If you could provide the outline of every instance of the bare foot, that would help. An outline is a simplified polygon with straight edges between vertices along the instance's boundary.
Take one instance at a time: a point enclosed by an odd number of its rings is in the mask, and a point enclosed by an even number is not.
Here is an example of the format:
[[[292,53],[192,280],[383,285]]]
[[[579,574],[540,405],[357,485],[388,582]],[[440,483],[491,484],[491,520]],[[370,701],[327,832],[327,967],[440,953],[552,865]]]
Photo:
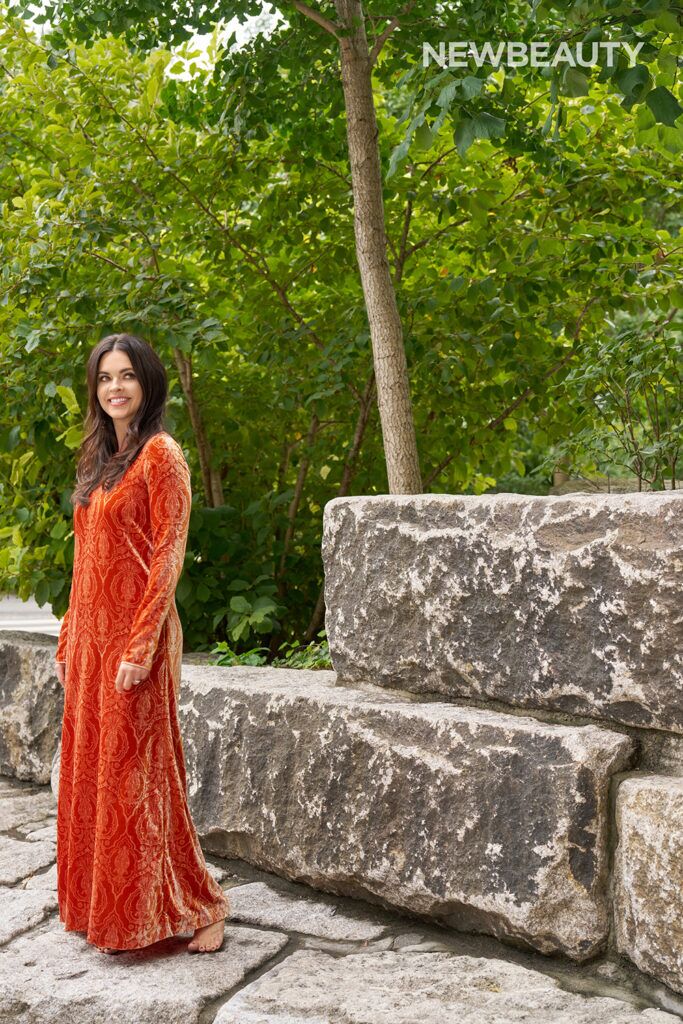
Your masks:
[[[105,947],[97,947],[100,952],[111,954],[118,954],[124,952],[123,950],[113,948]]]
[[[194,934],[187,947],[189,952],[210,952],[218,950],[222,945],[224,933],[224,920],[219,921],[199,928],[195,930]]]

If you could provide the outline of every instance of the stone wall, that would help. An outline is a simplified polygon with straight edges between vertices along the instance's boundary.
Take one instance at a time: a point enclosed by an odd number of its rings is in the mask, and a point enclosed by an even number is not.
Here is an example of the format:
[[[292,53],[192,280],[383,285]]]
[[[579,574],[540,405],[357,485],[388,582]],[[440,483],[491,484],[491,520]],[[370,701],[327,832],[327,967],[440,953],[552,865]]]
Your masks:
[[[326,504],[322,550],[325,568],[326,628],[338,683],[357,686],[367,682],[386,690],[487,709],[500,716],[532,713],[536,722],[554,722],[577,728],[591,720],[602,737],[631,736],[631,765],[612,775],[609,820],[595,839],[611,866],[606,892],[612,920],[607,948],[679,993],[683,987],[683,493],[669,493],[540,497],[501,494],[470,497],[434,495],[339,498]],[[533,775],[527,774],[527,789],[533,791]]]
[[[627,770],[636,752],[633,738],[591,724],[578,726],[540,722],[532,717],[440,702],[418,701],[372,685],[341,686],[334,672],[245,667],[223,668],[184,664],[179,706],[191,810],[206,849],[221,856],[237,858],[316,888],[406,910],[460,930],[492,935],[521,948],[586,960],[605,949],[609,932],[609,783],[615,772]],[[5,680],[3,691],[12,707],[12,689],[21,698],[32,681],[37,701],[54,710],[52,736],[58,739],[61,686],[41,668],[54,652],[54,641],[0,633],[0,647],[16,674]],[[48,757],[17,758],[14,743],[0,764],[0,773],[48,781],[52,765]],[[43,728],[32,737],[25,724],[24,741],[42,750]]]
[[[323,543],[327,631],[335,670],[342,681],[372,680],[375,684],[452,697],[496,699],[520,708],[569,712],[611,722],[683,733],[683,516],[683,494],[665,494],[535,497],[506,494],[464,498],[445,495],[335,499],[326,505]]]
[[[544,498],[504,495],[469,498],[434,496],[335,499],[325,507],[323,547],[328,629],[334,672],[184,664],[179,709],[186,760],[190,806],[205,848],[323,890],[401,909],[458,930],[493,935],[508,944],[581,962],[600,957],[617,960],[677,992],[683,992],[683,725],[681,717],[681,498],[676,494]],[[48,782],[59,733],[62,691],[52,672],[55,639],[0,632],[0,774]]]

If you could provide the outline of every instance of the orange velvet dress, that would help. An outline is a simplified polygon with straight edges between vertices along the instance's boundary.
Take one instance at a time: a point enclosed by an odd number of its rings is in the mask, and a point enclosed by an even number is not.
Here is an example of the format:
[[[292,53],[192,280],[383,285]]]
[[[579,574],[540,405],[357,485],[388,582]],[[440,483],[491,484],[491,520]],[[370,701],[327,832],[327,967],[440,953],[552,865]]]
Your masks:
[[[75,554],[69,607],[61,627],[56,657],[66,665],[57,815],[57,885],[59,913],[66,930],[84,931],[90,944],[132,950],[230,916],[228,897],[208,872],[187,802],[185,765],[177,712],[182,652],[182,631],[174,595],[183,566],[191,504],[190,472],[179,444],[163,431],[151,437],[111,491],[94,490],[88,507],[74,507]],[[114,684],[121,661],[151,669],[149,677],[129,691],[118,694]]]

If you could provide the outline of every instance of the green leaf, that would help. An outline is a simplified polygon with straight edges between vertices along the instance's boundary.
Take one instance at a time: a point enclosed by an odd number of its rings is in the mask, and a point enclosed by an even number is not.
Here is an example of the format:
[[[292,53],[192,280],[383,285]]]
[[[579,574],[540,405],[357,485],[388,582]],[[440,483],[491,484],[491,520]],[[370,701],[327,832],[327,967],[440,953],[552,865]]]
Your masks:
[[[577,97],[589,94],[589,80],[585,74],[571,65],[567,65],[563,77],[563,89],[566,94],[572,97]]]
[[[386,178],[387,180],[394,175],[399,165],[406,157],[408,153],[410,145],[410,138],[408,135],[392,152]]]
[[[229,591],[239,591],[248,590],[250,585],[248,582],[242,579],[235,579],[225,588]]]
[[[458,91],[461,84],[457,79],[448,83],[441,91],[437,99],[437,105],[442,108],[449,108]]]
[[[551,127],[555,112],[555,105],[551,105],[546,119],[541,129],[541,135],[546,136],[549,132]]]
[[[418,150],[425,150],[430,148],[433,142],[433,134],[431,129],[427,124],[423,124],[416,129],[414,136],[414,142]]]
[[[505,120],[486,113],[480,113],[474,119],[474,130],[476,138],[483,139],[498,138],[503,136],[505,132]]]
[[[63,402],[68,412],[73,414],[80,415],[80,407],[72,388],[64,385],[57,385],[56,390]]]
[[[658,123],[670,126],[674,126],[677,119],[683,113],[683,109],[670,91],[665,86],[660,86],[648,92],[645,101]]]
[[[72,426],[64,433],[63,438],[67,447],[72,450],[80,447],[83,439],[83,433],[81,428],[77,426]]]
[[[601,40],[604,31],[602,26],[595,26],[587,32],[582,41],[585,44],[589,44]]]
[[[457,149],[460,156],[464,157],[468,149],[476,137],[474,120],[469,118],[462,121],[457,125],[454,138]]]
[[[240,639],[249,632],[249,621],[245,618],[238,623],[230,632],[232,639],[236,641]]]
[[[636,99],[640,98],[648,84],[650,80],[649,71],[644,65],[637,65],[614,75],[613,79],[624,96]]]
[[[677,17],[673,10],[664,10],[654,19],[656,27],[667,33],[678,35],[681,27]]]
[[[462,93],[465,99],[472,99],[480,94],[484,85],[484,79],[469,75],[464,78],[460,84]]]
[[[269,620],[269,615],[268,611],[264,610],[258,610],[249,615],[249,623],[252,625],[260,624],[265,622]]]

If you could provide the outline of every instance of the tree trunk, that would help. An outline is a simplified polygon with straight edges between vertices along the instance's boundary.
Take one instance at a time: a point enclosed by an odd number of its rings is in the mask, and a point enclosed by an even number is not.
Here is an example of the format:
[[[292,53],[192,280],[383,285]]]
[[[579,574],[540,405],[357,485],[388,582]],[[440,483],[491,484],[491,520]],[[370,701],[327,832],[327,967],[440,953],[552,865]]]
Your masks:
[[[306,453],[300,462],[293,496],[288,509],[287,518],[287,524],[282,551],[279,564],[275,574],[275,578],[278,588],[278,597],[283,603],[286,599],[287,589],[285,574],[287,557],[295,534],[295,523],[302,497],[306,478],[310,465],[310,456]],[[315,439],[319,426],[319,418],[315,412],[311,420],[305,443],[305,448],[308,453]]]
[[[346,459],[340,484],[336,497],[346,496],[349,492],[352,477],[355,470],[360,450],[364,437],[370,413],[375,381],[374,372],[372,372],[367,382],[360,405],[352,445]],[[320,589],[316,605],[304,635],[304,643],[311,641],[324,624],[325,607],[324,584]]]
[[[275,574],[278,599],[284,604],[287,599],[288,584],[285,574],[287,556],[295,535],[295,520],[300,506],[306,479],[310,465],[310,456],[306,453],[300,461],[295,487],[294,494],[289,506],[287,516],[287,524],[279,566]],[[314,442],[320,426],[320,420],[316,413],[313,413],[305,442],[305,450],[308,452]],[[271,634],[269,646],[270,657],[275,656],[280,645],[283,629]],[[292,447],[286,452],[286,461],[288,462]]]
[[[195,398],[193,389],[191,360],[180,350],[176,347],[173,352],[196,441],[206,503],[210,507],[219,507],[224,504],[224,500],[221,479],[219,473],[211,468],[211,449],[205,430],[200,410]]]
[[[365,29],[363,9],[359,0],[334,0],[340,24],[348,34],[340,36],[342,81],[345,101],[349,155],[354,201],[354,221],[357,256],[372,342],[378,404],[387,469],[389,493],[421,493],[422,486],[402,328],[388,262],[377,124],[372,89],[372,66]]]

